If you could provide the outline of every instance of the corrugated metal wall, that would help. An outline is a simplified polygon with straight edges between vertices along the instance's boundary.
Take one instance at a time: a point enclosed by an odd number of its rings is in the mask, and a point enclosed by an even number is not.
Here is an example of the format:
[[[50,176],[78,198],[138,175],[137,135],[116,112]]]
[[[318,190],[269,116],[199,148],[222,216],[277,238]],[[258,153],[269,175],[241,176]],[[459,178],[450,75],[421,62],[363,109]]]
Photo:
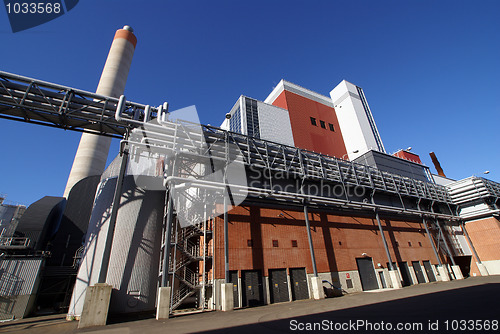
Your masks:
[[[110,260],[107,282],[113,286],[110,308],[109,313],[129,313],[155,309],[160,252],[162,221],[165,191],[147,191],[137,187],[132,176],[125,176],[121,204],[118,213]],[[95,284],[98,279],[109,221],[112,200],[117,178],[110,178],[103,181],[99,187],[86,238],[86,249],[77,278],[68,314],[72,316],[79,316],[82,310],[84,298],[87,286]]]
[[[35,291],[39,282],[39,278],[41,267],[43,262],[42,258],[19,258],[14,259],[0,259],[0,320],[15,318],[23,318],[29,311],[34,298]]]

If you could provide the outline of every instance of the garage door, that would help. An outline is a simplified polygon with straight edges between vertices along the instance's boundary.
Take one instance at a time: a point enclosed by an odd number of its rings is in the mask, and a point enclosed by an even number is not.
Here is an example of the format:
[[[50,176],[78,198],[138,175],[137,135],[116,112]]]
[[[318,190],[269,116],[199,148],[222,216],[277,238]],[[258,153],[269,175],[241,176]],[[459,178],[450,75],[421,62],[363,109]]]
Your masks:
[[[363,290],[365,291],[377,289],[379,288],[376,276],[375,270],[374,270],[372,258],[358,258],[356,259]]]
[[[306,275],[305,268],[290,268],[290,277],[292,288],[292,299],[294,300],[309,299],[309,294]]]
[[[435,282],[436,280],[436,278],[432,269],[432,267],[430,261],[423,261],[423,264],[429,280],[429,282]]]
[[[426,283],[426,281],[422,271],[422,268],[419,261],[412,261],[412,265],[416,275],[418,283],[420,284],[422,283]]]
[[[403,282],[403,286],[409,286],[413,284],[409,270],[409,268],[407,262],[398,262],[399,270],[400,268],[401,278]]]
[[[242,301],[243,307],[248,306],[256,306],[264,304],[263,299],[263,292],[261,270],[253,270],[251,271],[242,271]]]
[[[289,293],[287,277],[286,269],[269,269],[270,295],[270,299],[271,303],[275,303],[289,301]]]

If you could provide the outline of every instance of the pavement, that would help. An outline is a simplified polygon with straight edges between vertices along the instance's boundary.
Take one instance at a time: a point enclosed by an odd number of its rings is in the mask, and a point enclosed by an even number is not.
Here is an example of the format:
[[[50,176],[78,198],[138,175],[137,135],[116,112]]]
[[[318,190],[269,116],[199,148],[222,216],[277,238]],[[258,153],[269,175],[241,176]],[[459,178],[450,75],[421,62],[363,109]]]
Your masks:
[[[382,333],[393,332],[416,333],[500,333],[500,275],[484,277],[473,277],[462,280],[421,284],[399,289],[386,289],[381,291],[353,293],[339,297],[320,300],[303,300],[235,310],[228,312],[206,312],[175,317],[162,321],[155,320],[152,314],[138,318],[134,317],[110,319],[107,326],[79,329],[77,321],[66,321],[63,315],[55,315],[22,319],[0,323],[0,333],[88,333],[121,334],[138,333],[142,334],[157,333],[259,333],[318,332],[324,331],[338,333]]]

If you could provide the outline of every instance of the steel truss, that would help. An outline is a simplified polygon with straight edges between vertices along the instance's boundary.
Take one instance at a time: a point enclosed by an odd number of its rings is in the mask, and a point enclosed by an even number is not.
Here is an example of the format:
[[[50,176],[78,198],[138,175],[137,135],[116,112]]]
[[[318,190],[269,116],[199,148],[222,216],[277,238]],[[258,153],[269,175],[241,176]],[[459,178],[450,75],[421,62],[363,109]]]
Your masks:
[[[116,121],[115,116],[118,99],[68,87],[0,71],[0,117],[3,118],[71,130],[91,133],[118,138],[122,138],[126,131],[128,126],[126,122]],[[145,105],[131,102],[127,102],[121,116],[125,119],[139,119],[145,115]],[[151,111],[155,113],[154,107]]]

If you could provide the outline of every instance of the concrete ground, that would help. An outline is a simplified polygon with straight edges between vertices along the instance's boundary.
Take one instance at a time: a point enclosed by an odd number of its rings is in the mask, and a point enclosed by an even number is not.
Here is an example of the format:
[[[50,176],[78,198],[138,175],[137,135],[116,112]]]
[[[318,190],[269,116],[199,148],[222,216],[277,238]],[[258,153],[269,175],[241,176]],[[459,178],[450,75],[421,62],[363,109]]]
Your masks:
[[[345,332],[358,333],[362,332],[449,333],[500,332],[500,275],[487,277],[475,277],[458,281],[421,284],[397,290],[390,289],[350,294],[340,297],[321,300],[305,300],[275,304],[226,312],[209,312],[180,316],[163,321],[157,321],[153,318],[138,319],[134,318],[115,319],[107,326],[77,330],[77,321],[67,322],[62,315],[22,319],[0,324],[0,333],[94,333],[119,334],[138,333],[142,334],[157,333],[261,333],[316,331]],[[491,331],[484,331],[487,326]],[[401,325],[402,331],[397,331]]]

